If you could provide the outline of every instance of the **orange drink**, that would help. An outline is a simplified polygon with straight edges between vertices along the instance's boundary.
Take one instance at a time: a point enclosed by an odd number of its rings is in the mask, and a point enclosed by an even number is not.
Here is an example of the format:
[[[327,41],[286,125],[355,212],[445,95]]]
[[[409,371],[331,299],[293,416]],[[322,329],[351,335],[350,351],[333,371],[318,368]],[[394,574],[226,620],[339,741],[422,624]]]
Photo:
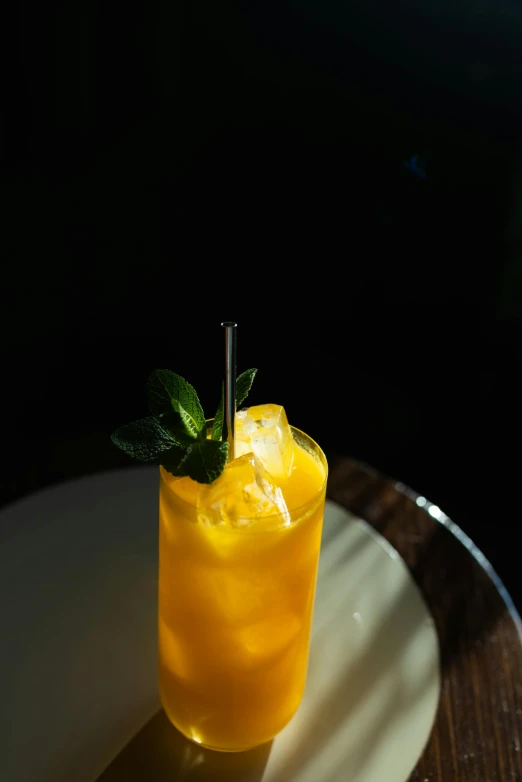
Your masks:
[[[244,751],[270,740],[288,723],[301,702],[305,685],[325,497],[327,463],[321,448],[307,435],[288,425],[284,409],[277,405],[260,405],[236,413],[234,458],[214,482],[205,486],[189,477],[175,477],[160,466],[159,613],[159,686],[162,703],[171,722],[188,738],[206,747],[224,751]]]

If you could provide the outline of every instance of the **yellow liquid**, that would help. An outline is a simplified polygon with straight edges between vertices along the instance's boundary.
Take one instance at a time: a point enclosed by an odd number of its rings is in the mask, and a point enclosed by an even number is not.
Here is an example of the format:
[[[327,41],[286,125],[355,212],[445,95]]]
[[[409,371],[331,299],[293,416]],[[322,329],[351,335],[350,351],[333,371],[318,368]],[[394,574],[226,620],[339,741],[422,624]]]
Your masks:
[[[209,748],[233,752],[248,749],[270,740],[287,724],[300,704],[305,686],[311,626],[324,509],[326,468],[325,458],[295,444],[294,469],[290,477],[279,483],[292,519],[275,516],[255,519],[246,527],[206,526],[199,521],[195,507],[201,487],[189,478],[176,479],[160,467],[159,682],[161,701],[170,720],[185,736]],[[219,480],[226,479],[227,470]]]

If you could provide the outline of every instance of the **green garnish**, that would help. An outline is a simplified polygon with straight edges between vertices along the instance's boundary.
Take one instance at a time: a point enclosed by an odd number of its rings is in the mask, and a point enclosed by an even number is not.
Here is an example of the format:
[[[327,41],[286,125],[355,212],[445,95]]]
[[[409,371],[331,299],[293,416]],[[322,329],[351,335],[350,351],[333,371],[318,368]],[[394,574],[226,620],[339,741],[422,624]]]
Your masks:
[[[224,405],[223,392],[213,423],[211,439],[207,439],[206,417],[196,392],[192,385],[170,370],[155,370],[148,379],[147,388],[148,404],[152,415],[122,426],[111,434],[112,442],[129,456],[144,463],[161,465],[169,472],[178,477],[188,476],[199,483],[209,484],[221,475],[227,462],[229,445],[224,438]],[[241,405],[249,393],[257,370],[250,369],[238,376],[236,382],[236,406]]]

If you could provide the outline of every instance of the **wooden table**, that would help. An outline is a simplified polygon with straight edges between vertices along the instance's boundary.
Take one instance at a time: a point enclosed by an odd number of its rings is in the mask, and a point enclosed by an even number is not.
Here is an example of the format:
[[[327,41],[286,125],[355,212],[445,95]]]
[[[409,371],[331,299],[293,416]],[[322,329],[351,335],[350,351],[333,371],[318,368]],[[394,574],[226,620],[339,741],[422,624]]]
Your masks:
[[[438,508],[403,485],[387,479],[369,467],[344,457],[330,458],[329,497],[373,525],[402,556],[420,589],[436,623],[441,647],[442,685],[440,705],[429,743],[410,778],[412,782],[509,782],[522,779],[522,623],[509,596],[495,572],[469,538]]]

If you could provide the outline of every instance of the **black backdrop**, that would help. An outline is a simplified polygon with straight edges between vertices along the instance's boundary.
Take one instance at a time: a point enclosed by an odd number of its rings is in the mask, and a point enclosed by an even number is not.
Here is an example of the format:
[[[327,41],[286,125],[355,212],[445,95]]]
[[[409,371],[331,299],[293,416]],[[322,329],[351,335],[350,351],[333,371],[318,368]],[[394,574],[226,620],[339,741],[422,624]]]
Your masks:
[[[522,10],[512,4],[481,0],[465,5],[373,2],[342,7],[325,2],[155,2],[137,8],[121,4],[19,2],[3,30],[9,67],[3,76],[2,164],[3,216],[2,310],[3,502],[75,474],[121,464],[108,443],[110,429],[144,413],[143,384],[151,368],[170,366],[195,384],[207,409],[213,410],[222,372],[222,318],[239,322],[239,368],[260,367],[251,400],[283,402],[292,421],[314,435],[326,448],[361,459],[408,484],[438,504],[477,541],[520,601],[516,548],[520,426],[520,287],[519,156]]]

